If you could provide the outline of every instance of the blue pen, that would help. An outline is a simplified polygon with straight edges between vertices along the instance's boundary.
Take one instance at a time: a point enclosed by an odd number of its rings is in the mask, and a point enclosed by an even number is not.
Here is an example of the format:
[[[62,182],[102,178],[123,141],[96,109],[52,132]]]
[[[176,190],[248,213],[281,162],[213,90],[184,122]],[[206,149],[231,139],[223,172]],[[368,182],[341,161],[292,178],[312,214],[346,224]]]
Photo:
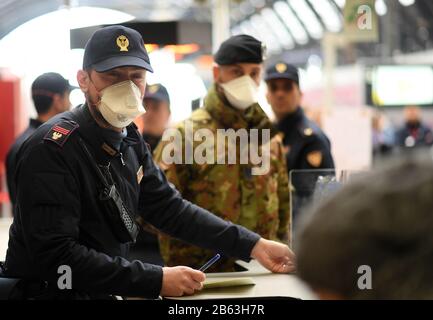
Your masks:
[[[216,254],[216,255],[202,266],[202,267],[198,270],[203,272],[205,271],[221,258],[221,256],[220,254]]]

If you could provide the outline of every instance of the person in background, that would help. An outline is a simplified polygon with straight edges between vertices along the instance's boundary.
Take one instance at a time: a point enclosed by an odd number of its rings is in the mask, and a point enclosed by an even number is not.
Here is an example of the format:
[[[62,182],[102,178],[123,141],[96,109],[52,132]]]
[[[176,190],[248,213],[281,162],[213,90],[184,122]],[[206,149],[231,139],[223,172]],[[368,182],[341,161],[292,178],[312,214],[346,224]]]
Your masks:
[[[32,84],[31,89],[32,98],[37,114],[37,119],[30,119],[29,126],[22,134],[18,136],[8,152],[6,159],[6,170],[8,190],[13,209],[16,201],[16,191],[15,178],[16,166],[18,161],[17,156],[19,149],[26,139],[30,137],[37,128],[52,117],[69,109],[71,105],[69,98],[70,93],[74,87],[58,73],[51,72],[43,74],[36,78]]]
[[[266,72],[265,79],[267,86],[267,99],[272,108],[277,120],[277,127],[284,135],[283,140],[287,165],[287,170],[289,173],[294,170],[307,170],[334,169],[334,163],[331,151],[331,145],[329,139],[319,127],[305,115],[301,105],[302,94],[299,84],[299,76],[298,69],[294,66],[283,62],[279,62],[269,67]],[[293,224],[296,225],[296,221],[301,208],[308,202],[312,194],[312,190],[317,180],[316,174],[298,174],[292,178],[291,184],[294,189],[295,198],[293,198]]]
[[[305,216],[300,226],[300,231],[295,239],[298,275],[316,292],[321,299],[433,299],[433,255],[433,214],[433,168],[432,153],[426,152],[421,154],[417,152],[403,158],[386,160],[383,166],[349,183],[332,197],[317,205]]]
[[[160,84],[153,84],[146,87],[145,95],[143,101],[146,112],[141,118],[143,127],[142,132],[144,141],[149,144],[151,151],[155,150],[162,137],[163,133],[167,126],[170,116],[170,100],[169,95],[165,87]],[[146,223],[140,218],[139,222],[142,227],[135,243],[131,246],[130,253],[130,258],[157,265],[165,265],[160,252],[159,242],[156,229]]]
[[[163,160],[164,147],[170,142],[162,141],[155,152],[155,160],[165,172],[169,181],[175,185],[186,199],[203,207],[225,220],[242,225],[264,237],[287,242],[290,238],[290,194],[281,138],[275,131],[271,122],[258,103],[256,97],[261,78],[264,58],[264,47],[260,41],[248,35],[234,36],[223,42],[215,55],[215,65],[213,71],[215,84],[210,88],[204,102],[204,106],[193,112],[190,118],[177,127],[182,133],[182,143],[179,148],[187,143],[188,136],[185,132],[188,124],[192,124],[194,131],[203,130],[211,131],[213,137],[218,137],[217,130],[231,130],[235,132],[257,130],[260,136],[266,131],[270,133],[270,141],[262,146],[259,141],[258,149],[269,148],[269,169],[266,173],[253,175],[254,166],[251,162],[242,164],[238,157],[234,164],[219,164],[213,159],[212,163],[172,164],[168,164]],[[162,237],[161,245],[164,258],[168,265],[186,264],[198,268],[211,257],[214,253],[168,237]],[[212,271],[235,271],[234,260],[224,258],[213,267]],[[216,151],[213,157],[221,157],[233,152],[240,153],[240,147],[229,143],[218,155]],[[194,143],[193,149],[197,150],[198,143]],[[217,146],[221,141],[215,141],[213,146]]]
[[[397,146],[404,150],[408,150],[420,147],[433,146],[433,134],[431,130],[428,126],[423,123],[422,118],[421,109],[417,106],[407,106],[404,110],[404,116],[405,122],[403,126],[396,131],[396,137],[395,137]]]
[[[392,127],[388,125],[385,117],[383,113],[378,110],[373,110],[372,115],[372,135],[373,159],[375,162],[383,157],[388,156],[393,152],[395,142],[394,139],[395,134]]]
[[[170,117],[171,112],[170,109],[170,98],[166,88],[160,84],[155,84],[147,86],[144,101],[144,106],[147,112],[142,116],[143,124],[143,131],[142,131],[144,140],[151,146],[151,150],[155,150],[162,137],[164,131],[167,127]]]

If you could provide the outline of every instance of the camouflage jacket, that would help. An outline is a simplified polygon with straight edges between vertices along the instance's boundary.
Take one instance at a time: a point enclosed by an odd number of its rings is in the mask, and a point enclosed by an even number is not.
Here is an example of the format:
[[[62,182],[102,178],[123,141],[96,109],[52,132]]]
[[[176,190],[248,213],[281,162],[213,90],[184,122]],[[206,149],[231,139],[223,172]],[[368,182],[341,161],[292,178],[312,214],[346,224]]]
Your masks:
[[[263,237],[283,241],[290,239],[290,196],[287,171],[281,136],[275,132],[269,119],[258,104],[251,107],[244,112],[240,112],[222,101],[214,86],[210,90],[204,102],[204,107],[194,111],[190,118],[176,127],[182,138],[175,141],[162,141],[155,151],[155,161],[164,171],[169,181],[175,185],[185,199],[206,209],[224,219],[243,226],[258,233]],[[257,139],[257,143],[247,143],[249,149],[254,144],[261,152],[266,147],[269,152],[269,170],[264,174],[256,175],[252,174],[253,163],[240,162],[240,139],[228,143],[222,148],[218,149],[218,133],[221,129],[226,130],[231,129],[249,132],[254,128],[261,138],[263,130],[268,129],[270,140]],[[161,250],[168,266],[185,265],[197,268],[215,253],[163,236],[161,236]],[[197,152],[200,145],[208,145],[213,152],[206,153],[206,162],[200,165],[194,156],[187,165],[186,151],[188,142],[192,151]],[[182,163],[177,164],[167,163],[166,157],[170,149],[182,153]],[[194,133],[201,132],[215,137],[215,139],[192,141],[198,138],[187,132],[192,127]],[[223,262],[218,262],[214,271],[231,270],[232,261],[227,260]],[[236,164],[227,164],[229,149],[236,152]],[[217,164],[219,159],[225,160],[225,164]]]

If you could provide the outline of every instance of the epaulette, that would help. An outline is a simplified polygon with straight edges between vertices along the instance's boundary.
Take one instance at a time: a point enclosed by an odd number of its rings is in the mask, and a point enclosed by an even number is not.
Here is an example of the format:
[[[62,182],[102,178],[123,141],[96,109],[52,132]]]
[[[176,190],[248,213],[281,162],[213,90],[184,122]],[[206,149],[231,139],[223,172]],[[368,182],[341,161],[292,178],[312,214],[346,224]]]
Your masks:
[[[50,141],[55,143],[61,147],[63,147],[66,142],[71,135],[79,126],[79,124],[74,121],[70,120],[64,120],[55,124],[47,133],[44,138],[45,141]]]
[[[309,121],[306,121],[301,123],[298,128],[300,132],[301,136],[306,138],[314,136],[317,133],[314,127]]]
[[[208,123],[212,118],[208,112],[203,108],[199,108],[192,113],[190,119],[195,122],[198,123]]]
[[[302,129],[302,132],[304,136],[309,137],[314,135],[314,132],[313,128],[309,127],[306,127]]]

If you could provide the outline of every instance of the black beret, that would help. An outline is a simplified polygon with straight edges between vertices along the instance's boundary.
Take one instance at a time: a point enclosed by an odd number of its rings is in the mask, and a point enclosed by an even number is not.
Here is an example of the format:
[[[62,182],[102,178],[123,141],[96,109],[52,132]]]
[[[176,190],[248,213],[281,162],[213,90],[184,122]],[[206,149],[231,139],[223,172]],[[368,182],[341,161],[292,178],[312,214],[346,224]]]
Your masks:
[[[266,49],[263,43],[251,36],[247,35],[236,35],[223,42],[214,57],[215,62],[219,65],[229,65],[239,63],[262,63],[265,58],[265,53]]]

